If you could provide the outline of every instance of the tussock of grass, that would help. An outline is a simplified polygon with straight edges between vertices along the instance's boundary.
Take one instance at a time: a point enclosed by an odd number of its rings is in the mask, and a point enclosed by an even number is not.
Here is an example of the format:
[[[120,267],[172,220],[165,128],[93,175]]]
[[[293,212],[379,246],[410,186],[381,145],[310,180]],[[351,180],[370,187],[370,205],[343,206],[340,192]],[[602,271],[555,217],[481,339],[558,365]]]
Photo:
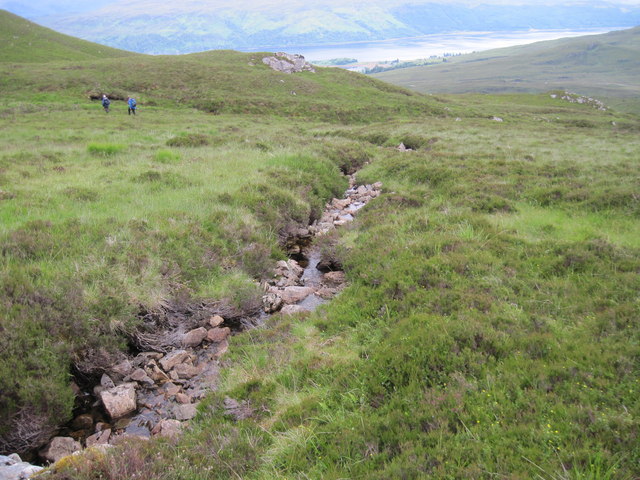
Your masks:
[[[122,145],[110,143],[91,143],[87,146],[87,150],[91,155],[98,156],[102,156],[106,157],[115,155],[123,151],[126,148]]]

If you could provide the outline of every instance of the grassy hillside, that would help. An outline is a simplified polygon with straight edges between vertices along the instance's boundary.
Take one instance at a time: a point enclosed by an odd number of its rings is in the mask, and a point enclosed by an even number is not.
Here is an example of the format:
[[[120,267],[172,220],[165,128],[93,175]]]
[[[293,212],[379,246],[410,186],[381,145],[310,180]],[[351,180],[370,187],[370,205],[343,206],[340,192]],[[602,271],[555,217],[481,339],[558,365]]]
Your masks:
[[[252,113],[346,121],[356,120],[365,121],[383,120],[399,113],[415,114],[443,112],[438,103],[407,90],[367,77],[332,68],[318,69],[317,73],[289,75],[274,71],[261,62],[266,53],[242,53],[230,51],[214,51],[205,53],[179,56],[140,56],[68,63],[44,64],[20,64],[0,63],[0,89],[15,106],[21,103],[33,104],[33,100],[57,101],[63,103],[83,101],[88,97],[107,93],[113,99],[124,99],[129,95],[135,96],[141,105],[174,108],[193,108],[210,113]]]
[[[0,10],[0,62],[48,62],[62,60],[80,60],[132,56],[136,54],[93,43],[59,33],[31,22],[4,10]]]
[[[543,42],[522,46],[493,50],[451,58],[444,64],[403,69],[377,74],[377,78],[424,93],[494,93],[545,92],[558,89],[563,89],[604,99],[610,104],[623,110],[640,112],[640,86],[637,81],[640,76],[640,26],[633,29],[613,32],[606,34]]]
[[[640,475],[639,327],[640,204],[638,199],[640,128],[639,117],[553,100],[547,95],[424,96],[337,68],[291,76],[270,71],[255,53],[214,52],[180,57],[141,57],[38,64],[0,64],[0,143],[0,451],[43,441],[59,421],[69,419],[74,401],[69,374],[99,377],[105,366],[133,343],[141,316],[223,302],[239,316],[255,310],[262,293],[257,284],[285,254],[280,242],[284,231],[317,217],[327,199],[340,195],[348,183],[340,170],[361,167],[357,182],[384,182],[384,193],[365,207],[351,226],[324,240],[323,248],[343,262],[350,285],[333,301],[310,316],[269,318],[265,327],[233,336],[218,391],[199,406],[199,414],[179,441],[135,442],[106,454],[94,452],[59,463],[51,479],[60,479],[379,478],[634,478]],[[115,97],[133,93],[141,102],[137,117],[127,116],[125,104],[115,100],[109,115],[87,95],[104,91]],[[247,403],[254,415],[238,422],[224,412],[226,397]],[[395,148],[401,141],[414,150],[402,153]]]

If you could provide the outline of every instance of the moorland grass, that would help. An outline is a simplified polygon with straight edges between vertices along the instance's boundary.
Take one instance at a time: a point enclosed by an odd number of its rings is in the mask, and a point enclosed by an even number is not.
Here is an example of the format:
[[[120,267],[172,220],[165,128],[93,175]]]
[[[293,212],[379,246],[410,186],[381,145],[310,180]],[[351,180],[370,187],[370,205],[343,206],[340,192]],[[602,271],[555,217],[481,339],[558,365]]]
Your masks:
[[[1,64],[0,87],[3,96],[0,165],[0,439],[8,439],[17,420],[45,439],[54,424],[72,415],[71,369],[99,377],[110,355],[129,346],[140,315],[170,302],[224,301],[241,309],[259,303],[258,282],[284,254],[278,239],[288,228],[317,218],[326,200],[341,194],[348,184],[341,172],[358,171],[358,183],[384,182],[384,194],[370,203],[351,226],[322,240],[322,248],[345,265],[349,286],[317,313],[300,317],[270,317],[266,326],[233,337],[219,388],[199,406],[199,414],[178,441],[134,442],[109,454],[94,452],[59,463],[54,479],[353,478],[634,478],[639,474],[638,305],[640,258],[636,236],[640,207],[637,194],[640,123],[636,117],[553,101],[546,95],[422,97],[372,79],[332,69],[292,77],[271,71],[259,63],[259,55],[222,52],[180,57],[142,57],[44,65]],[[101,91],[140,98],[139,115],[132,119],[115,96],[109,116],[86,96]],[[255,410],[254,417],[238,422],[224,413],[225,397],[247,402]],[[11,448],[34,446],[39,439],[12,438]],[[400,141],[414,150],[397,152]]]
[[[157,478],[493,478],[634,478],[639,473],[638,424],[638,304],[640,252],[636,234],[640,210],[634,189],[640,174],[634,159],[640,145],[633,128],[621,129],[611,124],[621,117],[570,106],[550,114],[545,97],[513,97],[509,103],[489,97],[448,98],[455,113],[468,108],[471,116],[455,118],[398,118],[392,123],[348,126],[300,124],[297,139],[310,138],[332,160],[350,158],[361,167],[358,182],[384,182],[384,194],[363,209],[354,225],[340,232],[339,253],[350,283],[345,291],[320,311],[302,318],[272,316],[265,327],[233,337],[220,389],[199,406],[199,416],[177,443],[161,441],[131,447],[124,462],[111,454],[61,470],[58,478],[119,478],[126,464],[127,474]],[[276,137],[267,143],[269,127],[262,127],[259,136],[271,151],[261,167],[267,178],[310,185],[331,165],[321,161],[305,170],[311,159],[301,155],[272,156]],[[236,208],[242,200],[267,223],[255,200],[263,185],[219,197],[225,208]],[[224,398],[246,401],[256,410],[252,418],[237,422],[225,414]],[[402,153],[392,147],[403,138],[414,138],[416,150]],[[501,123],[474,113],[483,109],[506,119]],[[294,200],[275,194],[273,208]],[[335,194],[333,182],[317,198]],[[580,119],[589,119],[594,128],[577,127]]]

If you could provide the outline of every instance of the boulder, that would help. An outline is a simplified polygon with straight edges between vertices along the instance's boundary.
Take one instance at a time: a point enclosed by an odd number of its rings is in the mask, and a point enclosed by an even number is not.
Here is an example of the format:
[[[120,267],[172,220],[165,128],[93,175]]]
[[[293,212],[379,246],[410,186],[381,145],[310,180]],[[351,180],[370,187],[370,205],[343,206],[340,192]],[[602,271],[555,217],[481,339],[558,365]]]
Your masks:
[[[180,392],[181,391],[181,387],[171,382],[166,382],[163,386],[161,390],[167,396],[173,396]]]
[[[323,287],[316,292],[316,295],[325,300],[328,300],[335,296],[338,292],[338,288]]]
[[[323,282],[330,286],[337,286],[341,285],[345,283],[345,273],[342,271],[334,271],[323,274]]]
[[[125,377],[130,374],[133,370],[133,366],[131,362],[127,359],[121,362],[110,368],[110,372],[117,376],[121,378]]]
[[[332,201],[332,205],[337,208],[339,209],[343,209],[347,207],[348,207],[351,202],[351,198],[341,199],[334,198]]]
[[[94,434],[87,438],[85,443],[87,448],[94,447],[98,445],[103,445],[108,444],[111,436],[111,429],[104,429]]]
[[[179,379],[189,379],[194,377],[201,373],[202,369],[189,364],[184,363],[175,366],[172,373],[176,373]]]
[[[182,339],[182,345],[185,347],[194,347],[199,346],[202,342],[207,336],[207,331],[204,327],[200,327],[186,333]]]
[[[54,437],[47,446],[38,453],[42,458],[51,463],[55,463],[62,458],[82,449],[82,447],[80,443],[69,437]]]
[[[183,425],[180,421],[172,419],[163,419],[156,425],[152,431],[152,434],[157,436],[171,438],[175,438],[181,434]]]
[[[296,277],[299,277],[303,275],[304,271],[304,269],[300,266],[298,262],[292,259],[291,259],[286,262],[286,264],[287,270],[293,275]]]
[[[105,373],[101,376],[100,384],[102,387],[107,389],[112,388],[116,385],[115,384],[111,378]]]
[[[189,353],[184,350],[176,350],[163,357],[159,362],[165,372],[169,372],[176,365],[183,363],[188,359],[190,359]]]
[[[314,293],[314,289],[310,287],[296,286],[287,287],[279,293],[285,304],[294,304],[300,302],[308,296]]]
[[[43,470],[43,467],[35,466],[21,460],[17,454],[13,454],[8,456],[4,456],[0,455],[0,480],[21,480],[30,478],[33,475]]]
[[[229,347],[229,343],[228,340],[225,340],[217,345],[216,353],[214,355],[215,358],[219,358],[227,352]]]
[[[169,378],[158,366],[155,361],[151,361],[145,368],[146,373],[154,382],[163,383],[169,380]]]
[[[223,328],[215,328],[208,331],[207,338],[208,342],[217,343],[221,342],[229,337],[231,332],[230,328],[225,327]]]
[[[139,368],[132,372],[128,379],[144,384],[148,386],[151,386],[155,384],[154,380],[148,376],[146,370]]]
[[[208,322],[210,326],[214,328],[219,326],[224,322],[224,318],[223,317],[219,315],[215,315],[210,318]]]
[[[113,420],[124,416],[136,410],[136,398],[135,383],[126,383],[100,392],[100,397],[106,411]]]
[[[276,292],[270,292],[262,297],[262,301],[263,309],[266,313],[272,313],[278,311],[282,306],[284,302],[282,298]]]
[[[295,73],[299,73],[305,71],[316,73],[312,65],[306,62],[304,56],[296,54],[288,54],[283,52],[279,52],[272,56],[263,58],[262,62],[274,70],[288,74]]]
[[[181,404],[190,404],[191,402],[191,397],[188,395],[183,393],[180,393],[176,394],[176,402],[180,403]]]
[[[196,416],[197,412],[195,404],[183,404],[181,405],[177,405],[173,407],[173,415],[176,420],[190,420]]]

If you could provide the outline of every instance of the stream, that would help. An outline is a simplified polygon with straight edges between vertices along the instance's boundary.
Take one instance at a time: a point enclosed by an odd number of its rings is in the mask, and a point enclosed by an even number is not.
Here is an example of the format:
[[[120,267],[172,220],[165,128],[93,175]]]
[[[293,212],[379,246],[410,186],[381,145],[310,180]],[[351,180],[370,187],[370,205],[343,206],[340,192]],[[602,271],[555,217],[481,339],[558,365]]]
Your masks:
[[[168,310],[165,319],[149,314],[150,326],[162,326],[161,331],[150,330],[142,334],[138,342],[151,347],[128,356],[106,370],[98,383],[89,384],[77,390],[77,406],[73,420],[61,427],[49,445],[38,452],[40,464],[46,465],[83,448],[113,446],[126,438],[147,439],[155,435],[172,437],[179,434],[185,423],[196,415],[196,407],[207,393],[216,389],[221,369],[220,359],[229,348],[229,337],[240,333],[247,328],[263,328],[268,317],[275,314],[290,315],[314,310],[340,292],[345,282],[340,266],[324,262],[321,248],[312,241],[353,220],[356,213],[370,201],[380,195],[382,184],[356,186],[352,175],[349,188],[342,199],[334,198],[328,203],[320,219],[307,227],[300,228],[286,242],[290,260],[276,262],[273,277],[263,282],[262,310],[249,317],[240,317],[216,304],[193,311]],[[230,398],[230,410],[237,407]]]

